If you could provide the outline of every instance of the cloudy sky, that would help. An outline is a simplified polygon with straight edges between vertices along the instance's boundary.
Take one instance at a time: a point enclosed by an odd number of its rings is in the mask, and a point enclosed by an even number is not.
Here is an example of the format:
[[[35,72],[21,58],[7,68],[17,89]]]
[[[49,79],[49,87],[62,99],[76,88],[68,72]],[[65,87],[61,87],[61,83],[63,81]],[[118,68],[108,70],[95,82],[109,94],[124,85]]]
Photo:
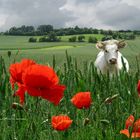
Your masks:
[[[77,25],[81,27],[90,27],[102,29],[139,29],[140,31],[140,0],[0,0],[0,31],[4,31],[8,29],[13,26],[29,25],[33,25],[36,26],[42,24],[51,24],[55,27],[57,28],[62,27],[72,27]]]

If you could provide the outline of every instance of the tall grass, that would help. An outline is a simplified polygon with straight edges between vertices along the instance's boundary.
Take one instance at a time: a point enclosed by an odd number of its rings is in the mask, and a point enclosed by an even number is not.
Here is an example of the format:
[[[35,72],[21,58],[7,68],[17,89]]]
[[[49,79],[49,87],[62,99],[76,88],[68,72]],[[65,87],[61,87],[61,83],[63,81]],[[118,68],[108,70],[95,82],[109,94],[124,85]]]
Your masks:
[[[66,60],[67,60],[61,68],[56,67],[56,61],[54,55],[52,66],[56,71],[60,79],[61,83],[66,85],[65,95],[58,107],[53,105],[47,101],[40,98],[36,98],[26,95],[26,102],[23,108],[19,107],[15,109],[12,108],[12,102],[19,102],[17,98],[11,95],[15,92],[11,90],[9,82],[9,75],[5,67],[4,59],[1,56],[0,61],[0,139],[3,140],[64,140],[124,140],[128,138],[119,134],[120,130],[125,128],[125,121],[127,117],[131,114],[135,115],[136,119],[140,116],[140,100],[138,96],[136,88],[138,79],[140,78],[139,67],[136,73],[127,73],[123,70],[117,78],[117,76],[110,79],[109,76],[98,75],[93,62],[85,62],[81,63],[83,69],[79,69],[77,65],[77,60],[68,55],[66,51]],[[92,96],[93,103],[89,109],[78,110],[71,104],[70,99],[75,93],[82,91],[90,91]],[[63,132],[59,132],[52,129],[51,124],[51,116],[61,114],[65,114],[69,115],[73,122],[71,127],[67,131]],[[110,100],[112,96],[116,96],[114,99]]]

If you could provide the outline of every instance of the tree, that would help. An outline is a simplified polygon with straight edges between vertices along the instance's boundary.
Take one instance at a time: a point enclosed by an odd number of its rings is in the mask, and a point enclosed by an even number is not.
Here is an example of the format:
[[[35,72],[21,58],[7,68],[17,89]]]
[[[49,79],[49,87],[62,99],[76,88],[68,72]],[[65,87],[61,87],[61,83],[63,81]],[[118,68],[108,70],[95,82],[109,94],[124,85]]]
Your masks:
[[[84,42],[85,36],[81,35],[79,36],[78,37],[78,41],[80,42]]]
[[[36,29],[39,31],[43,34],[47,33],[51,33],[49,32],[53,31],[53,26],[51,25],[41,25]]]
[[[60,38],[57,37],[55,32],[50,32],[48,35],[47,41],[49,42],[53,42],[60,41]]]
[[[88,40],[89,43],[97,43],[97,41],[98,41],[96,37],[90,36]]]
[[[45,36],[39,38],[39,42],[46,42],[47,40]]]
[[[36,38],[30,37],[28,41],[29,42],[36,42],[38,40]]]
[[[75,36],[71,36],[73,37],[69,38],[69,42],[76,42],[77,37]]]
[[[110,40],[113,38],[110,36],[104,36],[104,38],[103,36],[101,40],[103,41]]]
[[[98,34],[98,29],[93,29],[92,32],[93,30],[93,34]]]

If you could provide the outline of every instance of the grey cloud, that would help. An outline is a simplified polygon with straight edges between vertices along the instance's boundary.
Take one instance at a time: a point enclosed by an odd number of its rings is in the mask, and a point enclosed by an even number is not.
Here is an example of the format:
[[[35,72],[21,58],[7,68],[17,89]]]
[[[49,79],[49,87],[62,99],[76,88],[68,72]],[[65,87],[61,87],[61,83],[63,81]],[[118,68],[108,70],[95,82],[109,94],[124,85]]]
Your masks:
[[[67,11],[63,12],[59,9],[65,4],[66,0],[1,0],[0,3],[0,14],[5,14],[7,18],[6,17],[5,23],[2,28],[8,28],[12,26],[20,26],[24,24],[27,25],[36,25],[34,26],[41,24],[51,24],[55,26],[56,27],[63,27],[67,21],[71,20],[72,18],[69,13],[69,11]]]
[[[125,4],[119,4],[118,6],[109,8],[107,9],[101,10],[97,12],[98,18],[102,23],[113,27],[117,29],[140,29],[140,16],[139,12],[140,14],[140,9],[136,8],[136,7]]]
[[[3,29],[7,29],[12,26],[31,25],[38,26],[36,25],[45,24],[51,24],[55,26],[56,27],[75,26],[77,25],[82,27],[84,26],[89,27],[109,29],[140,29],[140,11],[139,0],[84,0],[0,0],[0,31]]]
[[[140,29],[140,6],[138,5],[139,1],[137,0],[136,1],[132,0],[88,0],[66,0],[68,1],[66,7],[64,7],[68,10],[70,10],[77,19],[67,22],[67,25],[73,26],[73,25],[77,24],[77,25],[97,28],[110,29]],[[72,3],[71,1],[72,1],[74,2]]]

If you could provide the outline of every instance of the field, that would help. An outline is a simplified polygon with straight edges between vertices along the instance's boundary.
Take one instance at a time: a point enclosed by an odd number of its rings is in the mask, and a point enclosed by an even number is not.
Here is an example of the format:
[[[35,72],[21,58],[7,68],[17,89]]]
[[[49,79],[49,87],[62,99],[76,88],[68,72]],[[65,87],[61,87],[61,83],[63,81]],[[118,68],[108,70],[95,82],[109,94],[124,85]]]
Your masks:
[[[65,36],[61,37],[63,42],[53,43],[28,43],[28,38],[30,37],[18,36],[0,36],[0,48],[1,54],[4,58],[7,64],[9,63],[9,59],[7,56],[7,51],[11,51],[12,54],[11,59],[12,62],[14,57],[15,59],[15,55],[19,49],[19,53],[16,57],[17,62],[23,58],[30,58],[35,60],[40,63],[45,63],[45,64],[49,63],[51,66],[52,64],[53,55],[55,55],[56,61],[57,66],[62,66],[66,60],[65,53],[66,50],[68,50],[68,54],[73,57],[77,59],[78,63],[81,67],[81,63],[83,63],[85,61],[94,61],[99,50],[96,49],[95,44],[89,43],[87,41],[83,43],[70,43],[65,41],[69,38],[69,36]],[[136,67],[135,61],[136,63],[136,56],[139,60],[140,58],[140,50],[139,52],[140,37],[137,37],[137,39],[133,41],[127,41],[128,47],[125,47],[127,48],[120,50],[129,61],[130,65],[132,71],[135,71]],[[98,40],[99,39],[103,36],[100,35],[97,35]],[[88,36],[92,36],[90,35],[86,35],[86,41]]]
[[[128,73],[122,72],[119,77],[114,77],[111,81],[108,76],[98,75],[94,66],[94,61],[99,50],[96,49],[95,44],[87,43],[87,41],[82,43],[71,43],[67,42],[67,36],[62,37],[63,42],[55,43],[28,43],[28,37],[14,36],[0,36],[0,54],[2,57],[0,60],[0,140],[25,140],[23,139],[32,140],[79,140],[124,140],[129,139],[125,136],[120,134],[120,130],[125,129],[125,121],[131,113],[134,115],[136,119],[140,117],[140,99],[138,98],[137,87],[137,83],[140,78],[140,73],[139,69],[140,63],[140,51],[139,47],[140,41],[140,37],[138,37],[133,41],[127,41],[128,46],[121,51],[128,60],[130,64],[130,72]],[[23,58],[28,58],[33,59],[40,64],[48,64],[54,68],[60,80],[60,83],[66,85],[66,89],[64,95],[64,97],[58,106],[56,106],[44,99],[30,96],[26,93],[26,102],[21,109],[19,105],[16,110],[11,107],[13,102],[19,103],[19,99],[11,95],[15,92],[10,88],[8,68],[13,61],[19,61]],[[77,109],[71,104],[70,100],[74,94],[81,91],[90,91],[92,98],[92,106],[88,109]],[[74,121],[68,130],[60,132],[53,129],[51,125],[51,116],[60,114],[64,114],[69,116]],[[112,102],[106,102],[106,98],[110,98],[115,95],[116,97],[110,101]],[[8,57],[7,51],[11,51],[11,57]],[[102,38],[99,34],[98,39]]]

